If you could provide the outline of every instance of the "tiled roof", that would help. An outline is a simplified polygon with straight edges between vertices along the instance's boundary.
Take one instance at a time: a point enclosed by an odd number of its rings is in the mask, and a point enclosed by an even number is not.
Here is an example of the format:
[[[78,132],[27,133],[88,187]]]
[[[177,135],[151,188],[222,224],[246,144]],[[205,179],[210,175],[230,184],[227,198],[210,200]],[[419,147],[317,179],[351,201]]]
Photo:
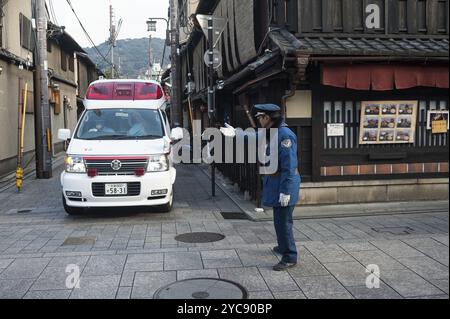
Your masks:
[[[304,37],[296,38],[290,33],[285,30],[277,30],[270,33],[271,40],[285,52],[297,52],[308,53],[312,55],[345,56],[403,56],[408,57],[412,56],[419,57],[449,57],[449,39],[419,38],[354,38],[342,37],[338,38],[316,37]]]

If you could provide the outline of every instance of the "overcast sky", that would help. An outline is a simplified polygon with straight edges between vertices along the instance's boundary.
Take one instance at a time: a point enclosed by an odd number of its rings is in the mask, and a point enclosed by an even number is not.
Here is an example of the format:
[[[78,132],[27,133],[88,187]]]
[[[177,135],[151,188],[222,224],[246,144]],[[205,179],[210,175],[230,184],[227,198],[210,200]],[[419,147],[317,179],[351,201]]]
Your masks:
[[[167,18],[169,4],[169,0],[70,0],[77,14],[93,41],[97,45],[106,41],[109,37],[109,5],[112,4],[114,9],[117,24],[120,18],[123,21],[118,39],[149,37],[146,22],[149,17],[162,17]],[[46,0],[50,10],[52,2],[58,25],[66,26],[66,31],[83,47],[91,47],[89,43],[66,0]],[[153,37],[165,38],[166,30],[166,22],[158,20],[157,31],[152,33]]]

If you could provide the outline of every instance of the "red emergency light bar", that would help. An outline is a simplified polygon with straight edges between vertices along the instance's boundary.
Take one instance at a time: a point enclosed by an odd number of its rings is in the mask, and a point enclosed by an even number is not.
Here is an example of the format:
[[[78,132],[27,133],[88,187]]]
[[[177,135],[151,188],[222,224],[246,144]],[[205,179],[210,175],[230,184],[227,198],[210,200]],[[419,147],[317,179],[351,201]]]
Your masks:
[[[160,85],[154,83],[142,82],[107,82],[105,83],[100,83],[92,84],[89,88],[86,95],[86,99],[91,100],[160,100],[164,95],[163,91]]]

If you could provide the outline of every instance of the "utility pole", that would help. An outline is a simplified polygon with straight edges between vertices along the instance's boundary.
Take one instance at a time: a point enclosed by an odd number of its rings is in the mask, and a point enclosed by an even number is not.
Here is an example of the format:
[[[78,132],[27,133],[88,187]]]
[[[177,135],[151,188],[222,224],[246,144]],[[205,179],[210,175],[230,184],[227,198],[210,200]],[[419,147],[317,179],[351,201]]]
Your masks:
[[[48,179],[52,177],[52,146],[50,110],[49,104],[48,87],[48,71],[47,48],[47,21],[45,5],[45,0],[34,0],[34,18],[36,29],[37,39],[33,56],[35,69],[34,76],[35,115],[36,172],[38,179]]]
[[[112,63],[111,70],[111,78],[115,78],[115,73],[114,54],[114,49],[116,46],[116,28],[114,20],[114,13],[112,4],[110,4],[110,35],[111,53],[111,65]]]
[[[171,110],[171,121],[173,126],[177,126],[181,124],[181,107],[180,72],[180,65],[178,52],[179,36],[178,8],[178,0],[170,0],[170,26],[171,62],[171,79],[172,83]]]

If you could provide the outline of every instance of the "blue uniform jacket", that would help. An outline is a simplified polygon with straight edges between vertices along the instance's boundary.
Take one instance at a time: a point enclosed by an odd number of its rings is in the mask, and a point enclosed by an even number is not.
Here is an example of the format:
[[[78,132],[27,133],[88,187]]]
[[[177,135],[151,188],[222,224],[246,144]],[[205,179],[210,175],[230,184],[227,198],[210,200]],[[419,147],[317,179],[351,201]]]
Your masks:
[[[297,139],[295,134],[283,122],[278,131],[278,169],[276,174],[270,175],[265,175],[263,179],[263,191],[262,202],[264,206],[273,207],[281,207],[279,202],[280,194],[281,193],[291,196],[289,206],[295,206],[299,198],[299,195],[301,179],[298,170],[297,147]],[[267,151],[268,155],[271,152],[269,144]]]

